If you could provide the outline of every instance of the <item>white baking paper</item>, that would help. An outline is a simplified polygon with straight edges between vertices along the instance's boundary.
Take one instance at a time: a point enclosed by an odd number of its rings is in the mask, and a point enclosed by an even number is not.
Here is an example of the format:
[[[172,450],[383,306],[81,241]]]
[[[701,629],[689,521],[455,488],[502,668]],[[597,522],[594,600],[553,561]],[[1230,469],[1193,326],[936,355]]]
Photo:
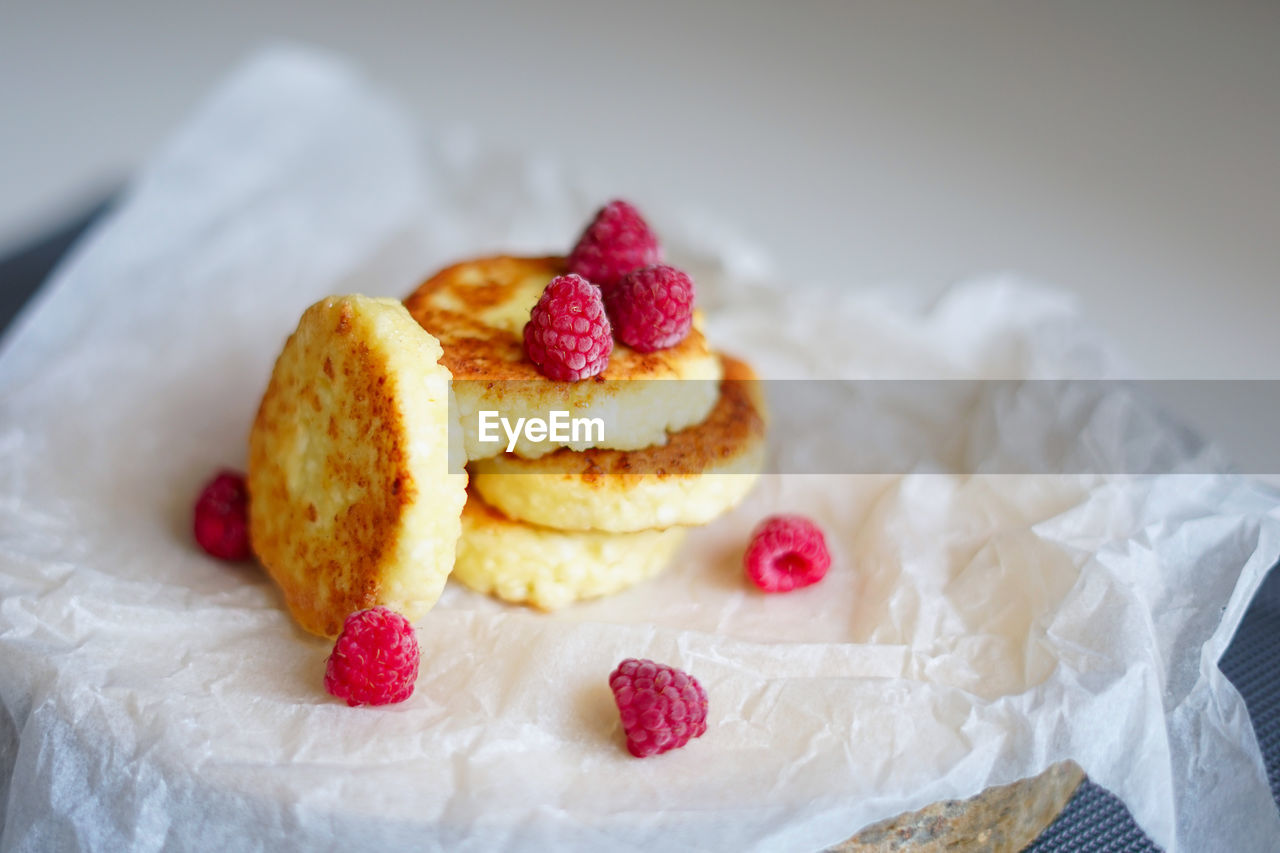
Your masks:
[[[424,659],[415,695],[399,707],[351,710],[322,691],[327,643],[297,630],[259,569],[206,559],[189,535],[191,501],[215,467],[243,465],[247,427],[278,349],[304,307],[326,293],[406,294],[435,265],[488,251],[562,251],[609,188],[580,188],[562,167],[483,147],[462,133],[421,134],[368,83],[336,62],[298,50],[273,50],[238,70],[164,147],[109,217],[75,251],[0,355],[0,794],[4,850],[373,849],[820,849],[883,817],[1023,778],[1069,758],[1125,801],[1146,833],[1172,851],[1276,849],[1280,824],[1243,702],[1215,666],[1263,575],[1280,554],[1278,494],[1238,476],[772,476],[733,514],[695,533],[665,576],[617,596],[549,615],[501,605],[453,586],[418,628]],[[714,343],[750,358],[767,377],[1051,377],[1113,375],[1119,364],[1086,330],[1066,298],[1007,279],[972,280],[933,299],[840,286],[805,287],[768,268],[766,252],[675,206],[649,211],[677,261],[696,271]],[[626,656],[654,657],[694,672],[710,694],[709,732],[685,749],[642,762],[626,754],[605,678]],[[748,531],[767,512],[808,512],[829,531],[835,565],[822,584],[787,596],[764,596],[743,585],[739,561]],[[805,441],[849,441],[838,424],[827,424]],[[1116,432],[1125,443],[1159,438]]]

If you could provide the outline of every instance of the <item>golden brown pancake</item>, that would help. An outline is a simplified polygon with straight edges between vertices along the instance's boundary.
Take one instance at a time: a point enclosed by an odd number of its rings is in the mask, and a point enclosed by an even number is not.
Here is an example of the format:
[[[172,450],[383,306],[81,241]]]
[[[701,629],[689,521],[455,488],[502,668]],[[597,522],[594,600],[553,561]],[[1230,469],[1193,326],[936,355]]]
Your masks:
[[[437,601],[453,563],[467,476],[449,461],[460,457],[460,448],[450,454],[449,441],[461,438],[451,406],[448,371],[437,363],[442,350],[396,300],[346,296],[327,298],[307,309],[278,359],[251,431],[249,446],[250,533],[253,550],[283,593],[288,607],[303,628],[319,635],[336,636],[349,613],[377,605],[389,606],[415,622]]]
[[[686,536],[685,528],[620,533],[560,531],[511,520],[470,492],[462,516],[462,533],[452,578],[476,591],[490,594],[507,601],[552,610],[580,600],[615,593],[662,572]]]
[[[513,423],[520,417],[545,419],[553,409],[571,412],[574,417],[608,416],[605,436],[556,442],[521,439],[513,452],[532,459],[563,446],[581,451],[593,447],[633,450],[664,442],[668,431],[678,430],[703,420],[716,402],[721,367],[701,331],[701,317],[695,312],[694,328],[681,344],[652,353],[640,353],[616,342],[607,367],[599,376],[577,382],[552,381],[541,374],[523,351],[523,330],[533,307],[552,278],[565,272],[563,258],[494,256],[451,265],[425,281],[404,303],[415,319],[442,343],[443,363],[453,375],[468,459],[488,458],[506,450],[506,441],[480,442],[476,414],[483,409],[499,411]],[[637,380],[685,380],[678,382]]]
[[[472,487],[484,500],[513,519],[569,530],[632,531],[670,526],[704,524],[732,508],[747,494],[763,465],[765,450],[765,408],[758,380],[747,363],[722,355],[724,378],[717,403],[706,421],[672,434],[665,445],[629,452],[595,449],[578,452],[562,449],[532,461],[507,454],[471,463]]]

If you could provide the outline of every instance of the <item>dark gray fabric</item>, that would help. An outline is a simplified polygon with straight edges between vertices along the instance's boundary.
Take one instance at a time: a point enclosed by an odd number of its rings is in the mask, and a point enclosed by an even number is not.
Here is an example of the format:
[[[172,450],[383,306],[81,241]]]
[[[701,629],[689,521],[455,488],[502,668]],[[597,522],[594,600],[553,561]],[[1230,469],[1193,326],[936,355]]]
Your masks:
[[[0,258],[0,337],[21,309],[28,302],[59,261],[90,225],[97,220],[113,201],[109,198],[95,204],[56,228]]]
[[[1219,666],[1242,693],[1262,747],[1272,791],[1280,804],[1280,682],[1274,676],[1280,666],[1280,571],[1273,569],[1251,606]],[[1028,849],[1034,851],[1105,851],[1109,853],[1134,853],[1157,849],[1137,827],[1124,805],[1107,791],[1086,781],[1059,819]],[[110,204],[106,201],[0,261],[0,334],[80,235]]]

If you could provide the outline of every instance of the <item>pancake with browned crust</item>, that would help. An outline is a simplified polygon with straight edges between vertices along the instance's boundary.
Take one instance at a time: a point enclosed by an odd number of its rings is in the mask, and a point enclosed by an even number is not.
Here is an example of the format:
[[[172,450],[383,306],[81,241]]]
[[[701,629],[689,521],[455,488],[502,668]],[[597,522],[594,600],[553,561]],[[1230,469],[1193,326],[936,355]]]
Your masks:
[[[634,450],[665,442],[668,433],[702,421],[716,403],[721,367],[701,331],[701,316],[695,313],[694,326],[687,338],[675,347],[644,354],[616,342],[607,367],[599,376],[577,382],[552,381],[541,374],[523,351],[523,330],[533,307],[552,278],[566,272],[563,258],[497,256],[463,262],[446,268],[425,281],[404,303],[415,319],[442,343],[443,363],[453,375],[468,460],[493,457],[507,448],[507,440],[480,441],[478,411],[498,411],[514,425],[519,417],[547,419],[554,410],[569,412],[575,418],[599,417],[604,421],[603,438],[598,432],[561,441],[532,439],[522,434],[513,453],[531,459],[563,446],[582,451],[592,447]]]
[[[453,578],[470,588],[508,601],[551,610],[579,601],[618,592],[657,574],[666,566],[686,536],[685,528],[619,533],[563,531],[511,520],[470,493],[462,515],[462,536],[459,543]]]
[[[568,530],[630,531],[707,523],[735,506],[748,493],[763,465],[766,447],[764,398],[757,377],[747,363],[722,355],[723,375],[718,402],[706,421],[672,434],[665,445],[628,452],[594,449],[578,452],[562,449],[532,461],[507,454],[470,464],[473,490],[510,518]]]
[[[261,562],[282,591],[289,609],[302,627],[318,635],[335,636],[349,613],[377,605],[389,606],[414,622],[437,601],[453,563],[467,474],[449,461],[462,455],[448,444],[460,438],[451,401],[449,372],[439,364],[441,349],[396,300],[345,296],[326,298],[307,309],[279,357],[249,436],[250,543]]]

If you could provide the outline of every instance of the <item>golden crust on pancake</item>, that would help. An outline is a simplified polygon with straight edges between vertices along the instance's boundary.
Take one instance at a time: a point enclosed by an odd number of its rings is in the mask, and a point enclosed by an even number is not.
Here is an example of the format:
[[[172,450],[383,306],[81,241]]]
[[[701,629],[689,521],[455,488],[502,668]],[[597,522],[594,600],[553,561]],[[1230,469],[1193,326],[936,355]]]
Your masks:
[[[453,375],[468,460],[494,456],[506,449],[506,441],[480,442],[477,419],[480,409],[499,411],[514,424],[519,417],[547,419],[552,410],[571,412],[573,417],[606,417],[605,438],[533,441],[523,436],[513,451],[520,456],[532,459],[563,446],[578,450],[601,447],[631,451],[664,442],[668,433],[702,421],[716,402],[721,367],[701,331],[701,317],[695,312],[694,329],[677,347],[642,354],[616,342],[607,368],[597,377],[577,382],[558,382],[545,378],[523,352],[523,329],[531,310],[550,280],[566,271],[563,258],[497,256],[457,263],[433,275],[405,300],[406,307],[423,328],[439,339],[444,351],[442,362]],[[674,382],[633,380],[699,380]]]
[[[336,636],[349,612],[383,604],[416,621],[437,601],[453,562],[467,477],[456,463],[462,452],[448,443],[460,440],[446,369],[440,365],[441,347],[408,314],[401,302],[357,296],[328,297],[307,309],[279,357],[249,436],[250,535],[254,552],[283,592],[288,608],[304,629],[325,636]]]
[[[763,465],[765,452],[765,408],[758,380],[747,363],[722,355],[723,377],[718,402],[706,421],[671,435],[665,445],[629,452],[595,449],[578,452],[562,449],[532,461],[507,454],[471,463],[472,487],[486,502],[511,518],[566,530],[630,531],[707,523],[737,505],[750,489]]]
[[[511,520],[471,493],[462,512],[462,534],[452,577],[471,589],[509,601],[551,611],[577,601],[618,592],[662,572],[688,533],[684,528],[621,533],[560,531]]]

